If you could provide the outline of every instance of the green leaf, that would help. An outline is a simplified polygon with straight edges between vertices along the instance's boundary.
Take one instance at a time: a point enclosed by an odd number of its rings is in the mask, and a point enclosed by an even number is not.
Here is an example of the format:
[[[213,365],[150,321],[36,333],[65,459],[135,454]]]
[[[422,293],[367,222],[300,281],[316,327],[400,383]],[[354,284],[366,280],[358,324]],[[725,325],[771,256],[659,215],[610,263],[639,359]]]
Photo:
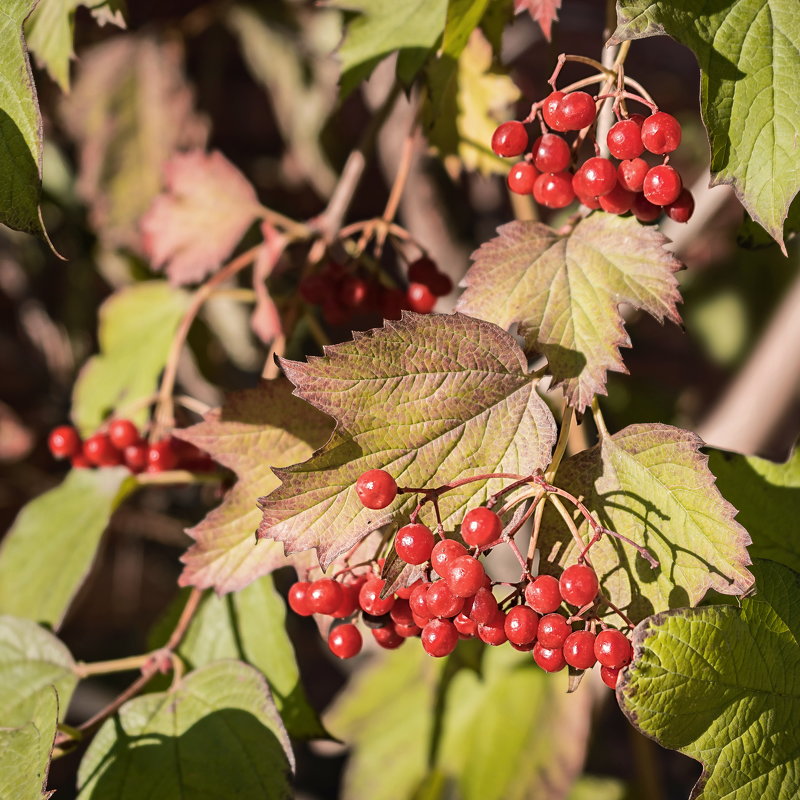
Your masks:
[[[28,46],[35,56],[38,64],[46,70],[63,91],[69,91],[70,83],[70,63],[74,56],[73,46],[75,10],[80,6],[90,7],[93,0],[40,0],[38,4],[27,20],[25,26],[25,35]],[[125,21],[119,3],[113,0],[97,3],[91,10],[99,23],[110,22],[124,29]]]
[[[626,372],[618,347],[631,345],[618,308],[622,302],[644,310],[659,321],[681,322],[676,306],[680,298],[674,273],[682,266],[664,247],[667,239],[655,229],[643,226],[637,220],[597,212],[577,223],[572,232],[563,237],[541,223],[516,221],[499,227],[497,237],[485,243],[473,254],[474,264],[465,277],[467,288],[457,303],[457,310],[508,327],[517,322],[527,350],[537,350],[546,356],[556,385],[561,385],[570,404],[581,412],[596,394],[605,392],[607,370]]]
[[[90,570],[100,539],[108,524],[112,513],[136,486],[135,480],[125,467],[96,470],[73,469],[62,484],[29,502],[20,512],[0,547],[0,611],[59,628],[71,602]]]
[[[736,237],[738,245],[746,249],[755,250],[776,245],[775,240],[765,231],[763,227],[753,220],[749,215],[745,214],[745,218],[737,231]],[[800,230],[800,196],[796,196],[790,206],[783,230],[784,241],[788,243],[792,241]]]
[[[55,689],[49,688],[37,695],[30,720],[17,727],[6,727],[0,721],[0,797],[16,800],[42,800],[51,795],[45,791],[50,758],[57,728],[58,700]]]
[[[139,800],[145,797],[157,797],[161,800],[180,800],[190,796],[195,800],[218,800],[222,798],[263,798],[267,800],[292,797],[290,779],[294,761],[290,745],[264,678],[253,668],[236,661],[215,662],[186,675],[174,691],[150,694],[131,700],[121,707],[118,717],[106,721],[90,745],[81,763],[78,775],[79,799]]]
[[[185,567],[179,583],[204,588],[213,587],[219,594],[240,589],[256,578],[288,563],[279,543],[266,541],[256,542],[254,534],[261,518],[256,502],[258,497],[269,493],[280,484],[271,467],[284,467],[308,459],[315,448],[322,446],[332,431],[331,420],[306,403],[292,396],[290,385],[284,380],[263,382],[257,388],[228,395],[222,408],[209,413],[204,422],[178,432],[178,436],[208,452],[220,463],[235,471],[238,479],[219,507],[211,511],[199,524],[186,532],[196,541],[182,557]]]
[[[618,0],[617,7],[619,25],[611,41],[642,38],[666,33],[693,50],[701,68],[701,109],[710,140],[712,184],[730,183],[749,214],[769,232],[785,250],[782,228],[792,200],[800,188],[800,158],[795,144],[800,136],[800,101],[795,86],[800,69],[800,20],[795,3],[784,0],[726,0],[698,5],[694,0]]]
[[[10,616],[0,616],[0,727],[18,727],[36,719],[45,698],[52,697],[54,687],[58,697],[61,718],[65,715],[73,691],[77,683],[72,656],[64,644],[52,634],[31,621]]]
[[[750,541],[747,531],[734,520],[736,510],[720,493],[707,466],[707,458],[698,451],[702,441],[691,432],[660,424],[640,424],[627,427],[610,437],[604,436],[599,444],[564,461],[552,482],[581,498],[604,526],[645,547],[660,563],[655,570],[632,547],[607,535],[591,548],[591,560],[607,596],[635,622],[657,611],[699,603],[709,588],[724,594],[744,594],[752,584],[747,547]],[[575,545],[560,515],[548,507],[543,518],[541,546],[543,556],[563,567],[576,558]],[[574,511],[574,517],[584,541],[590,538],[589,525]]]
[[[742,600],[741,607],[715,606],[662,613],[642,622],[634,632],[635,659],[623,674],[616,692],[624,712],[636,727],[668,748],[675,749],[703,763],[704,771],[691,795],[699,800],[783,800],[800,794],[800,694],[800,575],[783,566],[764,561],[754,566],[758,595]]]
[[[454,60],[458,59],[465,48],[473,31],[480,23],[492,0],[449,0],[447,9],[445,26],[442,45],[442,54]]]
[[[598,777],[585,775],[579,778],[573,786],[566,800],[626,800],[628,793],[626,784],[616,778]]]
[[[23,22],[35,6],[37,0],[5,0],[0,18],[0,139],[3,145],[0,149],[0,222],[14,229],[45,236],[39,209],[39,202],[41,190],[42,126],[36,91],[22,34]]]
[[[188,305],[190,295],[169,286],[165,281],[147,281],[121,289],[105,301],[99,311],[99,339],[100,353],[90,359],[81,371],[73,389],[72,416],[75,423],[84,435],[92,434],[114,410],[147,398],[155,392],[159,376],[165,365],[172,340]],[[140,408],[125,415],[141,426],[148,418],[147,407]]]
[[[417,501],[413,495],[399,497],[390,507],[377,513],[363,507],[355,492],[355,481],[366,469],[385,468],[401,486],[432,486],[488,472],[529,473],[548,464],[555,437],[555,424],[550,411],[536,392],[536,379],[527,373],[527,361],[513,338],[496,326],[461,315],[419,315],[406,313],[400,322],[387,321],[384,328],[357,334],[355,341],[325,348],[325,358],[310,358],[308,363],[281,361],[284,371],[296,387],[295,393],[335,419],[338,425],[330,441],[307,462],[275,471],[283,485],[259,502],[265,514],[257,535],[283,542],[288,553],[316,548],[323,569],[371,532],[398,516],[410,513]],[[444,526],[459,523],[465,507],[482,503],[501,483],[495,481],[468,483],[439,500]]]
[[[754,559],[770,559],[800,572],[800,531],[796,522],[800,517],[800,450],[795,450],[786,463],[779,464],[759,458],[713,450],[710,453],[709,467],[716,477],[718,489],[739,509],[738,520],[748,531],[753,541],[748,550]]]
[[[344,800],[368,797],[372,800],[401,800],[458,796],[463,800],[520,800],[531,797],[564,798],[582,766],[589,729],[592,693],[565,694],[566,682],[538,670],[527,656],[506,648],[486,648],[481,676],[474,671],[428,658],[419,647],[405,647],[364,669],[342,693],[326,720],[331,730],[353,746],[344,781]]]
[[[338,51],[342,66],[340,86],[342,96],[347,96],[363,80],[367,78],[380,61],[398,51],[397,77],[407,88],[411,84],[438,43],[444,31],[448,4],[447,0],[332,0],[331,6],[358,13],[347,22],[344,40]]]
[[[426,70],[429,92],[423,107],[423,120],[428,141],[437,151],[451,174],[457,175],[461,167],[486,174],[507,172],[508,164],[494,154],[489,145],[498,121],[506,116],[509,108],[519,97],[519,90],[508,76],[492,71],[492,47],[480,31],[473,31],[468,43],[457,61],[446,52]]]
[[[286,611],[284,602],[275,588],[271,576],[266,576],[252,583],[241,591],[224,596],[205,596],[177,652],[191,670],[222,659],[239,659],[258,669],[268,680],[277,708],[290,735],[296,738],[324,738],[328,735],[308,701],[301,682],[293,647],[285,628]],[[154,648],[164,645],[185,602],[185,596],[180,596],[152,643]]]

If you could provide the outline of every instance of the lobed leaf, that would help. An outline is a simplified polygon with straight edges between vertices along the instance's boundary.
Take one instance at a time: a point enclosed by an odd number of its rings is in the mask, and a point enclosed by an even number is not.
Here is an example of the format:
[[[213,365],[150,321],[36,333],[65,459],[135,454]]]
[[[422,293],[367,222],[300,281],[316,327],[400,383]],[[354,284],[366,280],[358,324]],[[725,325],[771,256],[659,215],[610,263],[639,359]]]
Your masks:
[[[97,469],[73,469],[62,484],[30,501],[20,512],[0,547],[0,612],[47,624],[57,629],[61,624],[72,601],[90,570],[102,535],[106,528],[113,512],[136,485],[135,479],[125,467]]]
[[[755,797],[772,800],[796,797],[800,791],[800,668],[800,575],[782,565],[764,561],[754,565],[758,594],[742,600],[741,607],[715,606],[662,613],[641,622],[634,632],[635,661],[622,674],[616,693],[622,708],[634,726],[666,747],[677,750],[703,763],[703,772],[690,797],[700,800],[745,800]]]
[[[731,184],[748,213],[776,239],[785,251],[782,228],[792,200],[800,188],[800,159],[795,145],[800,134],[800,101],[795,88],[800,67],[800,21],[795,4],[781,0],[727,0],[699,5],[693,0],[617,0],[618,26],[611,42],[668,34],[694,51],[701,70],[701,111],[710,138],[712,185]]]
[[[237,661],[220,661],[201,668],[185,676],[173,691],[149,694],[129,701],[121,707],[118,716],[105,722],[89,746],[79,768],[78,783],[80,800],[114,798],[118,800],[139,800],[144,797],[157,797],[161,800],[177,800],[190,796],[195,800],[217,800],[224,797],[256,797],[268,800],[292,797],[290,781],[294,760],[289,741],[264,679],[254,668]]]
[[[287,563],[280,545],[274,542],[253,540],[261,518],[256,499],[280,485],[273,469],[303,461],[331,435],[332,423],[330,419],[291,394],[291,388],[285,380],[262,382],[257,388],[229,394],[222,408],[209,413],[204,422],[176,432],[177,436],[190,442],[211,454],[218,462],[234,470],[239,478],[219,507],[213,510],[195,527],[186,532],[196,541],[181,558],[185,565],[179,583],[203,588],[213,587],[218,593],[231,592],[242,588],[252,581]]]
[[[544,36],[548,42],[552,40],[552,26],[553,22],[558,21],[558,12],[561,6],[561,0],[514,0],[516,13],[520,13],[527,10],[532,18],[540,27]]]
[[[281,361],[284,371],[296,387],[295,393],[336,420],[338,426],[330,440],[307,462],[276,471],[282,486],[259,501],[264,513],[258,536],[284,542],[287,554],[315,548],[324,568],[374,530],[412,511],[416,496],[400,496],[389,508],[378,512],[363,508],[355,492],[355,481],[366,469],[385,468],[401,486],[433,486],[489,472],[529,473],[548,464],[555,439],[555,424],[550,411],[536,392],[536,379],[526,372],[526,360],[512,337],[496,326],[461,315],[419,315],[406,313],[400,322],[385,322],[385,327],[360,334],[351,342],[325,348],[325,357],[310,358],[308,363]],[[501,485],[497,480],[473,482],[443,496],[440,505],[444,527],[458,525],[466,508],[482,502]]]
[[[674,273],[682,266],[664,247],[667,239],[655,229],[642,226],[637,220],[597,212],[578,222],[570,233],[562,237],[542,223],[517,221],[499,227],[497,237],[485,243],[473,255],[474,263],[464,279],[467,288],[458,301],[457,310],[508,327],[517,322],[527,350],[537,350],[547,358],[555,386],[561,385],[569,403],[581,412],[596,394],[605,392],[607,370],[626,372],[618,347],[631,345],[618,308],[622,302],[644,310],[659,321],[681,322],[676,305],[680,298]]]
[[[743,594],[752,586],[747,545],[751,542],[746,530],[734,518],[736,511],[716,487],[705,456],[698,451],[702,441],[691,432],[659,424],[640,424],[627,427],[610,437],[603,437],[599,445],[563,461],[553,482],[580,498],[606,528],[621,534],[644,547],[660,562],[655,570],[630,546],[607,535],[591,548],[590,555],[605,594],[635,622],[662,610],[699,603],[709,588],[724,594]],[[576,560],[575,544],[561,517],[550,507],[543,516],[541,547],[543,557],[563,567]],[[574,513],[581,537],[587,542],[590,537],[589,525]]]

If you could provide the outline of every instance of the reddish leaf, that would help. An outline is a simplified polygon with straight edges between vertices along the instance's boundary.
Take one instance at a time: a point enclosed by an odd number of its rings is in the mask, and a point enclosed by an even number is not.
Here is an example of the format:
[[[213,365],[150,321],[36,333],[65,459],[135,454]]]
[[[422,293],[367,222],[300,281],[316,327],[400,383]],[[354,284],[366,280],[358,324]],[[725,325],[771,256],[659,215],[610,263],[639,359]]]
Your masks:
[[[250,321],[253,331],[264,343],[269,343],[282,334],[282,324],[279,312],[267,288],[266,281],[276,267],[287,244],[286,238],[277,232],[266,220],[261,226],[264,242],[255,261],[253,272],[253,286],[257,299]]]
[[[561,6],[561,0],[515,0],[515,9],[516,13],[521,13],[526,10],[530,13],[531,17],[539,24],[546,39],[551,41],[551,33],[552,23],[558,20],[558,11]]]
[[[155,269],[165,269],[171,283],[181,285],[196,282],[216,270],[230,253],[259,213],[259,205],[255,190],[243,174],[218,151],[206,154],[199,150],[175,155],[165,166],[166,191],[157,197],[141,221],[144,249]]]

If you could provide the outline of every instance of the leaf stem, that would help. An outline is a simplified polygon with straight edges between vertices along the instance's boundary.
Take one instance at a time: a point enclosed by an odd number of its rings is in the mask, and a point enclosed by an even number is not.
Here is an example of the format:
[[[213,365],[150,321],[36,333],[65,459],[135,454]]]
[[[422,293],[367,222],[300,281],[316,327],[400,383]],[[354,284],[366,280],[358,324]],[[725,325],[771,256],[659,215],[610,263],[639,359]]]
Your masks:
[[[570,431],[574,417],[574,409],[565,401],[564,408],[562,414],[561,426],[551,462],[545,474],[546,480],[552,481],[556,474],[567,447]]]
[[[599,404],[598,398],[596,396],[592,398],[591,408],[593,417],[600,439],[610,438],[610,436],[603,417]]]

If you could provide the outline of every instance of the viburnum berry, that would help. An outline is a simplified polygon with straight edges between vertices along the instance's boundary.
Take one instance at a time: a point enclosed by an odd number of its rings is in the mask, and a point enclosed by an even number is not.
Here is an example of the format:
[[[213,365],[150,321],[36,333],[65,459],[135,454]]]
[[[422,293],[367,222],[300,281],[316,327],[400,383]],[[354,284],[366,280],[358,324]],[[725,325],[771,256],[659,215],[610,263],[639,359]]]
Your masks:
[[[159,472],[173,470],[178,466],[178,456],[172,438],[166,438],[150,445],[147,454],[147,472]]]
[[[331,615],[336,611],[343,599],[341,584],[329,578],[321,578],[312,582],[308,590],[308,603],[313,613],[316,613]]]
[[[437,298],[448,295],[453,289],[453,281],[448,275],[438,270],[437,272],[427,285],[428,285],[431,291]]]
[[[466,638],[473,638],[477,633],[477,623],[472,620],[463,612],[461,612],[453,618],[453,623],[461,637]]]
[[[402,560],[409,564],[418,565],[425,563],[430,559],[434,543],[434,535],[430,529],[419,523],[411,523],[400,528],[397,533],[394,546],[397,554]]]
[[[592,568],[583,564],[573,564],[565,569],[559,580],[559,588],[562,598],[569,604],[580,607],[592,602],[596,598],[599,588],[599,582],[596,574]]]
[[[116,419],[111,422],[108,429],[108,436],[114,446],[123,452],[126,448],[139,442],[140,438],[138,431],[134,424],[129,419]]]
[[[97,433],[83,441],[83,455],[92,465],[104,467],[116,466],[122,463],[122,454],[112,444],[107,434],[101,433]]]
[[[504,624],[505,634],[510,642],[521,645],[533,642],[537,635],[539,621],[539,617],[537,613],[527,606],[523,605],[518,605],[513,608],[507,613]]]
[[[389,613],[396,599],[391,594],[384,598],[380,596],[385,586],[385,581],[376,576],[372,576],[362,585],[359,591],[359,604],[363,611],[376,616],[380,616]]]
[[[349,275],[344,278],[338,288],[337,298],[343,307],[353,309],[358,309],[364,305],[369,295],[369,284],[363,278],[353,275]]]
[[[458,631],[452,622],[446,619],[433,619],[423,627],[420,635],[424,650],[430,655],[436,657],[443,657],[452,653],[458,643],[459,637]]]
[[[641,137],[641,124],[632,118],[615,123],[610,129],[607,136],[607,145],[611,155],[619,159],[632,159],[640,156],[644,149]]]
[[[534,198],[539,204],[549,208],[562,208],[567,206],[575,199],[575,193],[572,184],[572,175],[568,172],[561,172],[557,173],[543,173],[536,179],[533,189]]]
[[[401,289],[396,288],[382,287],[380,293],[379,298],[380,312],[384,319],[396,320],[401,318],[402,311],[408,307],[407,302],[406,292]]]
[[[70,462],[72,468],[81,469],[88,469],[93,466],[83,454],[82,452],[78,452],[78,453],[71,457]]]
[[[570,149],[565,139],[556,134],[548,133],[541,136],[534,142],[532,150],[534,167],[541,172],[557,173],[566,170],[569,165],[571,157]]]
[[[422,627],[413,622],[409,625],[402,625],[395,622],[394,631],[400,636],[404,638],[409,638],[417,636],[421,633]]]
[[[432,584],[425,582],[417,585],[412,592],[409,600],[409,604],[413,614],[419,617],[430,619],[432,616],[427,604],[427,594]]]
[[[594,652],[595,634],[586,630],[581,630],[571,633],[565,640],[562,648],[565,662],[576,669],[589,669],[596,663],[596,657]]]
[[[565,95],[560,91],[554,91],[545,98],[542,108],[542,115],[545,123],[551,128],[557,131],[564,132],[568,129],[563,127],[559,112],[561,103]]]
[[[391,504],[397,495],[397,485],[393,477],[383,469],[373,469],[365,472],[356,480],[356,492],[363,506],[374,510],[382,509]]]
[[[502,522],[499,516],[489,508],[482,506],[470,510],[465,515],[461,524],[461,535],[465,542],[471,546],[483,547],[495,541],[500,537],[502,530]]]
[[[601,678],[608,687],[612,689],[616,689],[620,671],[620,668],[614,668],[605,666],[601,666],[600,673]]]
[[[691,193],[687,188],[682,188],[678,198],[664,209],[667,216],[674,221],[680,223],[686,223],[691,217],[693,213],[695,204]]]
[[[560,124],[565,131],[579,130],[591,124],[596,119],[596,109],[595,102],[591,96],[585,92],[579,91],[574,91],[565,95],[558,106],[557,115]]]
[[[310,616],[313,612],[309,604],[308,591],[311,584],[306,581],[297,581],[289,588],[288,597],[288,603],[291,609],[300,616]]]
[[[642,191],[647,200],[657,206],[666,206],[676,201],[681,193],[682,183],[679,173],[672,167],[668,165],[660,165],[650,169],[645,177]]]
[[[584,194],[579,191],[581,187],[579,181],[577,186],[573,175],[573,187],[577,198],[580,203],[593,211],[601,207],[597,198]]]
[[[560,606],[562,602],[558,581],[555,577],[548,575],[540,575],[527,585],[525,591],[525,598],[528,605],[539,614],[549,614],[556,611]]]
[[[504,644],[508,639],[505,629],[505,625],[506,615],[499,611],[491,621],[487,623],[478,624],[477,633],[478,638],[485,643],[491,646],[498,646]]]
[[[396,649],[405,642],[405,638],[399,635],[393,625],[388,625],[387,627],[372,629],[372,635],[378,645],[385,649]]]
[[[421,314],[426,314],[432,311],[436,303],[436,296],[427,285],[422,283],[413,282],[408,285],[407,294],[408,304],[411,310]]]
[[[522,652],[528,652],[532,651],[535,645],[535,640],[524,644],[518,644],[509,641],[510,645],[516,650]]]
[[[82,443],[81,438],[77,431],[74,427],[67,425],[55,427],[50,433],[48,439],[48,446],[50,451],[54,458],[59,459],[71,458],[81,452]]]
[[[672,152],[681,144],[681,127],[679,122],[670,114],[663,112],[656,112],[643,121],[641,131],[641,137],[644,146],[649,152],[660,155]]]
[[[432,617],[452,618],[462,611],[464,606],[464,598],[456,596],[452,591],[446,581],[441,580],[433,583],[429,588],[426,597],[426,602],[429,613]]]
[[[356,626],[350,623],[345,623],[332,628],[328,636],[328,644],[329,648],[334,655],[341,659],[345,659],[352,658],[360,652],[363,642],[360,632]]]
[[[545,615],[540,618],[537,634],[539,642],[546,648],[561,648],[565,640],[572,630],[565,617],[559,614],[554,613]]]
[[[623,160],[617,167],[617,180],[620,186],[628,191],[637,192],[641,192],[645,176],[650,168],[647,162],[641,158],[636,158],[628,160]]]
[[[598,198],[611,192],[616,184],[616,169],[609,159],[598,157],[593,157],[586,160],[575,174],[574,183],[575,189],[579,194]]]
[[[561,647],[550,648],[544,647],[540,641],[537,641],[533,648],[533,658],[536,664],[546,672],[558,672],[567,665]]]
[[[409,600],[413,591],[417,586],[427,582],[422,579],[418,579],[413,583],[408,586],[396,589],[395,593],[397,597],[402,599]]]
[[[330,280],[321,274],[306,276],[300,282],[298,288],[300,295],[305,302],[314,305],[321,305],[330,290]]]
[[[429,285],[433,278],[438,272],[438,268],[435,262],[430,258],[426,256],[422,256],[409,264],[408,269],[408,278],[409,282],[417,282]]]
[[[392,624],[392,622],[389,612],[381,615],[373,615],[362,611],[361,618],[362,621],[365,626],[371,629],[382,628]]]
[[[489,622],[495,618],[499,612],[497,600],[489,589],[485,587],[481,587],[472,598],[469,598],[465,604],[464,613],[471,619],[479,624],[484,624]]]
[[[496,128],[493,134],[491,142],[491,147],[495,154],[502,157],[514,157],[520,155],[527,149],[528,143],[528,135],[524,125],[518,121],[509,121],[503,123]]]
[[[431,555],[431,564],[435,572],[441,577],[446,577],[449,566],[456,558],[467,554],[467,550],[461,543],[451,539],[441,539],[434,546]]]
[[[534,166],[527,162],[523,161],[513,166],[509,172],[507,178],[507,184],[509,189],[516,194],[526,195],[532,193],[534,183],[540,173]]]
[[[450,562],[447,572],[446,581],[449,587],[455,596],[463,598],[472,597],[483,585],[486,573],[481,563],[475,558],[469,555],[463,555]]]
[[[393,606],[389,613],[392,621],[397,625],[409,625],[413,624],[413,613],[409,601],[401,598],[396,598]]]
[[[602,666],[620,668],[630,663],[632,656],[632,647],[627,638],[619,631],[612,629],[607,629],[599,633],[596,638],[594,648],[595,656]]]
[[[618,183],[614,187],[610,193],[598,198],[598,202],[601,208],[608,213],[620,215],[630,211],[635,197],[635,193],[627,190]]]
[[[637,192],[631,209],[634,215],[640,222],[647,223],[657,220],[662,215],[662,208],[648,201],[643,194]]]
[[[360,589],[360,585],[352,584],[339,584],[341,589],[341,599],[337,607],[331,614],[335,619],[344,619],[354,614],[358,607],[358,594]]]

